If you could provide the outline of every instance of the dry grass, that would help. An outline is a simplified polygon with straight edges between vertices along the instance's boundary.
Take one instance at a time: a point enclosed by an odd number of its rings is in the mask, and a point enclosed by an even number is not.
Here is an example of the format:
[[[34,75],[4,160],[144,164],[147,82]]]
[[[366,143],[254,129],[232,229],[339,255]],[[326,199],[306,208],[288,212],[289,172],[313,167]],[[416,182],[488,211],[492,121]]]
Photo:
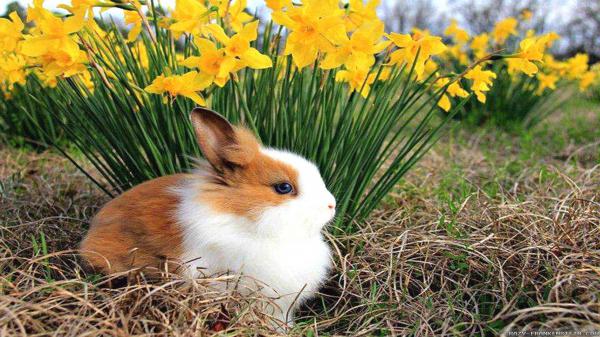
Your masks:
[[[563,153],[539,158],[520,160],[522,153],[517,144],[505,146],[491,157],[482,144],[491,139],[477,134],[457,136],[461,141],[442,144],[426,157],[382,208],[354,234],[330,239],[335,252],[335,270],[319,297],[304,307],[300,320],[291,332],[295,335],[395,335],[433,336],[450,335],[494,335],[498,331],[543,329],[600,330],[600,171],[598,155],[587,144],[566,146]],[[107,279],[83,271],[73,250],[83,234],[86,222],[106,199],[82,176],[56,155],[26,153],[3,148],[0,152],[1,199],[0,204],[0,336],[114,336],[137,335],[159,336],[238,335],[272,335],[267,319],[255,310],[264,299],[218,294],[211,290],[208,279],[187,282],[167,274],[162,282],[149,282],[139,279],[119,288],[107,287]],[[228,331],[215,332],[226,326]]]

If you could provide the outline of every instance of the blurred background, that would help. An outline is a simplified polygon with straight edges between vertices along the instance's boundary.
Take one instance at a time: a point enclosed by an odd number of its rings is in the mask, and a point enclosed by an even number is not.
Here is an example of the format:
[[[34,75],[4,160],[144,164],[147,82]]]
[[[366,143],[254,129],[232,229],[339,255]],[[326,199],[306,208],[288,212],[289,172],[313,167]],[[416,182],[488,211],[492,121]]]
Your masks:
[[[450,18],[457,19],[460,26],[468,30],[472,35],[491,30],[496,22],[508,16],[518,17],[524,10],[529,10],[533,15],[528,25],[539,33],[555,31],[563,37],[554,47],[553,53],[560,59],[572,56],[580,52],[584,52],[590,55],[590,64],[600,60],[600,1],[596,0],[452,0],[382,0],[379,10],[387,25],[387,31],[408,32],[413,26],[428,30],[437,35],[441,35],[450,22]],[[4,17],[9,13],[16,10],[23,14],[26,8],[34,0],[3,0],[0,4],[0,16]],[[248,0],[248,6],[262,16],[267,16],[268,12],[262,0]],[[67,0],[45,0],[44,7],[59,11],[58,5],[71,3]],[[103,16],[109,15],[120,21],[120,11],[109,10],[102,13]],[[173,7],[175,0],[156,1],[165,7]]]

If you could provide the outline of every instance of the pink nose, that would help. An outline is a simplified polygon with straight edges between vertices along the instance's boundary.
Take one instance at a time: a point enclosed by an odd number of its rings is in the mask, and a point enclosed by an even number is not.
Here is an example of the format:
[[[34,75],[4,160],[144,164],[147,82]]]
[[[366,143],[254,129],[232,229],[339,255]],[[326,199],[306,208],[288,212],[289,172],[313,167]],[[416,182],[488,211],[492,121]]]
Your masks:
[[[331,209],[335,209],[335,204],[328,204],[328,208]]]

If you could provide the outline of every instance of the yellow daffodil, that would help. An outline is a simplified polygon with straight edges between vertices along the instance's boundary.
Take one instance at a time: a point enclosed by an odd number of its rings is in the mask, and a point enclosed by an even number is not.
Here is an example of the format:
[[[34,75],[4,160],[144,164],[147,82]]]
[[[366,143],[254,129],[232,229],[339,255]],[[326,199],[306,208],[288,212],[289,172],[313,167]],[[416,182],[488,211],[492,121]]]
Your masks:
[[[368,23],[376,24],[382,21],[378,18],[376,10],[380,3],[380,0],[368,0],[366,4],[361,0],[349,0],[347,10],[344,19],[347,31],[350,32],[354,31],[365,24]]]
[[[197,92],[207,88],[213,82],[210,78],[195,71],[191,71],[182,75],[176,75],[168,76],[160,75],[154,79],[152,83],[144,89],[146,92],[154,94],[167,94],[169,98],[173,99],[177,96],[182,96],[190,98],[197,104],[202,105],[206,105],[205,101]]]
[[[90,92],[93,92],[95,87],[94,83],[92,80],[92,76],[90,72],[89,71],[85,71],[80,74],[77,75],[77,77]]]
[[[406,63],[410,67],[414,62],[414,70],[418,78],[421,79],[424,73],[425,63],[430,56],[440,54],[448,48],[442,42],[440,37],[432,36],[427,33],[415,34],[411,35],[407,34],[390,33],[388,37],[399,49],[393,52],[390,56],[390,64],[399,64]]]
[[[56,87],[58,83],[58,79],[55,77],[50,77],[48,76],[38,68],[37,68],[32,71],[32,73],[42,82],[43,86],[50,88],[54,88]]]
[[[284,54],[292,56],[294,62],[298,68],[302,68],[315,62],[320,52],[329,52],[333,50],[335,46],[342,44],[347,38],[344,20],[342,19],[343,11],[339,6],[337,0],[304,0],[302,5],[289,7],[286,11],[279,11],[271,13],[274,22],[287,28],[290,32],[287,38]]]
[[[586,72],[582,75],[581,76],[579,80],[579,90],[582,92],[586,91],[596,80],[597,75],[595,72],[589,71],[587,72]]]
[[[216,5],[219,9],[219,16],[225,18],[225,21],[230,28],[235,32],[241,31],[244,25],[253,19],[252,16],[245,12],[247,5],[246,0],[238,0],[231,4],[229,0],[210,0],[211,4]]]
[[[255,69],[262,69],[272,67],[272,60],[267,56],[262,54],[257,50],[250,46],[250,42],[257,38],[258,20],[244,26],[240,32],[229,38],[222,28],[214,23],[206,27],[207,32],[225,46],[219,50],[212,41],[205,39],[197,39],[197,43],[201,52],[201,56],[191,56],[184,60],[181,64],[187,67],[200,69],[203,72],[212,77],[213,81],[218,85],[222,87],[228,81],[230,73],[234,73],[245,67],[249,67]]]
[[[94,6],[101,6],[105,8],[113,4],[100,0],[71,0],[69,5],[62,4],[58,6],[58,8],[64,9],[74,14],[82,12],[88,15],[94,16],[92,11]]]
[[[262,69],[272,67],[272,60],[267,56],[262,54],[256,49],[250,46],[250,42],[256,40],[259,21],[254,21],[244,26],[237,34],[236,34],[231,37],[228,37],[221,26],[213,24],[207,26],[207,31],[221,43],[223,44],[226,57],[227,57],[226,62],[231,63],[239,63],[244,67],[249,67],[255,69]]]
[[[587,54],[582,54],[580,53],[571,58],[566,61],[566,74],[568,78],[573,80],[578,78],[582,76],[588,69],[589,57]]]
[[[538,73],[537,77],[538,79],[539,85],[536,94],[540,95],[541,94],[547,89],[554,90],[556,89],[556,83],[558,82],[559,78],[558,76],[554,74],[550,74]]]
[[[478,65],[466,73],[465,78],[472,81],[471,90],[475,93],[478,100],[482,103],[486,103],[486,97],[484,93],[490,90],[494,80],[497,76],[494,72],[487,70],[483,70],[481,65]]]
[[[466,44],[469,40],[470,38],[468,33],[463,29],[458,26],[458,24],[457,20],[453,19],[452,19],[450,24],[446,29],[444,32],[444,35],[453,37],[454,40],[460,44]]]
[[[47,52],[38,59],[41,64],[44,71],[49,77],[61,76],[68,77],[78,74],[86,70],[87,55],[84,51],[80,50],[78,44],[67,44],[62,49],[58,49]]]
[[[142,25],[143,19],[137,11],[124,11],[124,19],[125,25],[133,25],[133,26],[128,33],[126,41],[131,42],[135,41],[138,37],[142,30]]]
[[[44,0],[34,0],[33,5],[28,7],[27,10],[27,21],[32,22],[36,22],[43,19],[48,16],[53,16],[53,14],[45,9],[43,6]]]
[[[188,33],[194,35],[200,35],[204,26],[210,22],[212,10],[204,5],[204,1],[198,0],[176,0],[175,8],[172,14],[173,23],[169,25],[169,28],[177,38],[184,33]]]
[[[21,19],[15,11],[9,14],[10,19],[0,18],[0,44],[2,47],[2,52],[8,53],[16,50],[18,42],[23,39],[22,34],[24,28],[24,24]]]
[[[355,63],[368,63],[373,64],[375,60],[374,55],[385,49],[390,43],[381,39],[384,33],[384,23],[380,21],[378,22],[366,22],[352,34],[352,36],[327,54],[320,66],[324,69],[331,69],[336,68],[344,64],[348,66]]]
[[[366,98],[370,92],[371,86],[377,78],[377,71],[371,71],[371,66],[368,62],[364,63],[358,62],[353,64],[347,69],[338,71],[336,75],[336,81],[341,82],[347,82],[350,88],[350,92],[358,91],[362,96]],[[380,75],[379,80],[384,80],[388,78],[390,72],[384,70]]]
[[[479,59],[483,57],[488,54],[489,40],[489,36],[487,33],[483,33],[474,37],[472,41],[470,46],[474,53],[475,57]]]
[[[229,79],[229,73],[233,71],[237,71],[236,67],[240,64],[229,58],[227,63],[225,62],[226,58],[225,50],[221,49],[218,49],[212,41],[200,38],[195,41],[199,48],[201,55],[199,56],[191,56],[181,62],[182,65],[189,68],[198,68],[205,74],[211,76],[214,83],[221,87],[225,85]]]
[[[449,85],[446,91],[442,96],[438,102],[438,106],[447,112],[451,109],[451,102],[449,97],[459,97],[464,98],[469,96],[469,93],[461,87],[459,81],[455,81]],[[444,88],[450,82],[450,78],[439,78],[435,83],[436,88]]]
[[[517,70],[521,71],[530,77],[538,72],[538,68],[533,61],[542,62],[546,45],[546,37],[536,38],[527,38],[520,42],[520,52],[513,57],[507,60],[510,72]]]
[[[550,32],[545,35],[546,39],[546,47],[549,48],[553,45],[555,41],[559,40],[561,37],[560,35],[555,32]]]
[[[512,35],[516,36],[518,34],[517,30],[518,22],[515,18],[509,17],[497,23],[494,28],[492,32],[494,39],[497,44],[502,44]]]
[[[64,48],[66,46],[76,44],[73,40],[71,35],[81,30],[84,25],[84,19],[83,15],[77,15],[71,16],[63,20],[52,15],[47,15],[36,22],[38,28],[33,35],[27,36],[22,46],[22,52],[26,55],[34,57],[44,55],[46,52]]]
[[[282,11],[292,6],[292,1],[290,0],[265,0],[267,7],[271,9],[273,11]]]
[[[0,57],[0,80],[3,84],[7,84],[10,91],[12,87],[15,84],[25,85],[27,73],[25,69],[27,64],[26,59],[21,55],[12,53],[14,54],[8,54],[3,57]]]
[[[545,54],[544,57],[543,62],[544,68],[550,70],[548,71],[553,72],[560,76],[565,76],[567,72],[568,68],[568,66],[566,62],[556,61],[553,56],[549,54]]]
[[[87,60],[86,53],[81,50],[73,35],[81,30],[84,25],[84,13],[79,13],[63,20],[53,15],[47,11],[38,9],[35,14],[38,16],[37,26],[32,35],[26,35],[21,47],[21,52],[25,55],[33,58],[42,66],[43,70],[47,77],[65,76],[68,77],[82,72],[86,70],[85,64]]]

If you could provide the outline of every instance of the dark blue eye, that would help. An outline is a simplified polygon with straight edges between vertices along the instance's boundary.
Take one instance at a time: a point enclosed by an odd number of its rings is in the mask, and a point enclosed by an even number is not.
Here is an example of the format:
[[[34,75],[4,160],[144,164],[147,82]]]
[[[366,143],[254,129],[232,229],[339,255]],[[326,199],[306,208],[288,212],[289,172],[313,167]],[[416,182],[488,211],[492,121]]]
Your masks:
[[[292,185],[286,182],[282,183],[279,183],[274,185],[274,188],[277,193],[282,194],[288,194],[292,192],[293,190],[293,189]]]

